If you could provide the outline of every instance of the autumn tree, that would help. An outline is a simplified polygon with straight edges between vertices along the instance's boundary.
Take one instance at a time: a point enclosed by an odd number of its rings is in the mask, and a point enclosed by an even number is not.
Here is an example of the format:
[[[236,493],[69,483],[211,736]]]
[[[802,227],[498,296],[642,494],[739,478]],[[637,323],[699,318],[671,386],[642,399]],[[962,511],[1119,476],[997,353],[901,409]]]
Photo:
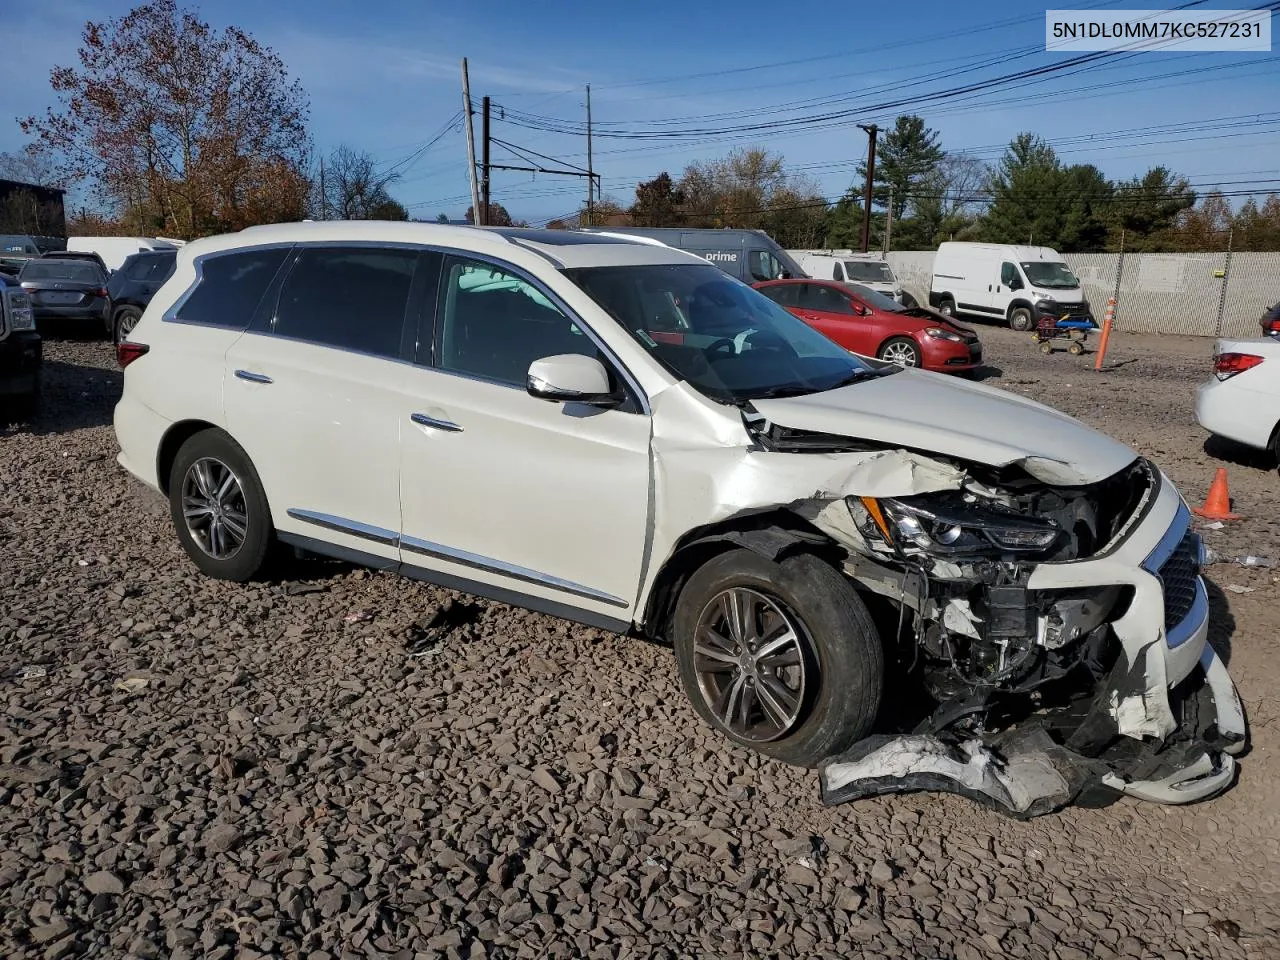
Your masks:
[[[35,137],[39,148],[57,159],[56,176],[64,181],[87,181],[96,197],[119,213],[128,230],[189,238],[263,222],[304,218],[310,189],[305,172],[308,101],[298,82],[290,78],[279,55],[236,26],[218,31],[172,0],[152,0],[113,20],[85,23],[76,66],[57,66],[50,75],[58,106],[20,121],[24,132]]]
[[[389,194],[388,187],[398,179],[398,173],[379,171],[373,156],[343,144],[334,149],[326,160],[322,191],[318,190],[317,205],[322,219],[363,220],[408,220],[407,210]]]
[[[718,160],[692,163],[686,167],[676,188],[683,196],[683,225],[698,227],[764,229],[785,248],[812,245],[822,236],[828,205],[814,182],[787,171],[783,157],[761,148],[741,148]]]
[[[1233,226],[1233,248],[1244,251],[1264,251],[1269,252],[1280,251],[1280,197],[1273,193],[1268,196],[1260,209],[1253,199],[1248,199],[1235,216]]]
[[[488,207],[487,226],[510,227],[515,225],[509,212],[499,203],[491,202]],[[475,223],[473,206],[468,206],[464,214],[464,220],[471,225]]]
[[[684,201],[683,191],[677,188],[669,174],[664,171],[652,180],[638,183],[635,193],[635,201],[630,209],[631,223],[636,226],[649,227],[667,227],[678,226],[682,221],[681,207]]]

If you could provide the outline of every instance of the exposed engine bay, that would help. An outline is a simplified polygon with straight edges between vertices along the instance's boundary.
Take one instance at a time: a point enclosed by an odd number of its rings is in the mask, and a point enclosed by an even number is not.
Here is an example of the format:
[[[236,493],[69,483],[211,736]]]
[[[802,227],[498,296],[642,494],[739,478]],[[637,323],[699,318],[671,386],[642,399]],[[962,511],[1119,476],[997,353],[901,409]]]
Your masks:
[[[916,687],[920,709],[900,711],[896,735],[878,733],[821,765],[824,801],[834,803],[879,793],[938,788],[963,794],[1017,817],[1037,816],[1070,803],[1105,803],[1123,794],[1128,781],[1156,779],[1195,769],[1201,777],[1221,780],[1244,739],[1229,723],[1216,723],[1215,703],[1228,695],[1205,682],[1212,664],[1205,660],[1171,696],[1165,688],[1163,631],[1157,626],[1141,650],[1118,637],[1112,626],[1127,613],[1136,588],[1122,581],[1056,589],[1036,589],[1031,580],[1037,568],[1107,557],[1142,521],[1160,493],[1161,473],[1141,457],[1101,482],[1074,487],[1039,479],[1020,463],[997,468],[919,451],[894,450],[848,438],[789,429],[744,417],[755,440],[764,451],[819,454],[883,451],[894,469],[911,469],[914,493],[901,496],[849,495],[796,502],[788,508],[843,547],[842,569],[862,591],[882,598],[896,623],[881,624],[888,654],[896,659],[896,682]],[[1198,582],[1199,539],[1188,529],[1178,546],[1179,582],[1164,584],[1166,629],[1189,613],[1190,601],[1177,592]],[[1228,679],[1229,700],[1220,710],[1239,709]]]

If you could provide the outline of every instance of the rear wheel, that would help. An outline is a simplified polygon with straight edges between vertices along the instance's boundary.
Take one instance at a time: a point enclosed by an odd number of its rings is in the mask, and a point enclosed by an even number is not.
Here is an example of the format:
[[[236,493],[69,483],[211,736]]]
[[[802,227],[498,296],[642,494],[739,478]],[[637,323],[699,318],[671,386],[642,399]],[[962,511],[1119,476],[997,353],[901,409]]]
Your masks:
[[[879,359],[884,360],[908,367],[920,367],[920,353],[918,345],[909,337],[896,337],[887,341],[880,349],[877,355]]]
[[[208,576],[240,582],[251,580],[263,567],[275,537],[269,509],[261,483],[247,455],[230,437],[218,430],[207,430],[190,437],[179,450],[169,476],[170,513],[183,549],[199,569]]]
[[[141,318],[141,311],[134,307],[125,307],[116,312],[114,321],[113,334],[113,340],[117,346],[126,339]]]
[[[868,734],[880,706],[884,669],[880,640],[867,609],[846,578],[813,555],[798,555],[777,563],[747,550],[734,550],[713,558],[693,574],[679,596],[673,622],[673,642],[682,685],[699,715],[736,743],[791,764],[813,766]]]
[[[1025,331],[1030,329],[1032,325],[1032,319],[1030,310],[1024,307],[1017,307],[1010,312],[1009,317],[1009,322],[1012,329],[1018,331]]]
[[[949,298],[944,298],[939,302],[938,311],[945,316],[952,317],[956,316],[956,305],[954,300]]]

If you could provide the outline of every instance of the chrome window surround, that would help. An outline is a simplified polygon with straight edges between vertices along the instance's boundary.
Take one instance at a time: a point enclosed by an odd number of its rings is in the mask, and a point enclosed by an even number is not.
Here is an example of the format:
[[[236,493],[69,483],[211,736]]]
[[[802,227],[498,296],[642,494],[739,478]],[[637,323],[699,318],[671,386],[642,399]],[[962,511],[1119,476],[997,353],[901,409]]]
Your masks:
[[[203,281],[203,262],[217,257],[254,251],[285,248],[344,247],[368,247],[408,249],[466,258],[492,264],[529,283],[566,315],[592,341],[627,384],[639,405],[641,415],[651,416],[652,411],[648,396],[615,351],[603,342],[591,326],[557,294],[526,270],[490,254],[433,244],[397,241],[339,240],[285,242],[243,245],[199,255],[193,261],[196,279],[162,315],[163,322],[248,332],[254,317],[248,318],[244,327],[235,327],[184,320],[177,316],[182,306]],[[436,365],[434,354],[429,365],[335,346],[316,341],[265,332],[255,334],[299,342],[311,343],[322,347],[427,369],[442,374],[495,385],[518,391],[525,388],[505,382],[444,369]],[[433,355],[436,305],[430,304]],[[286,258],[280,269],[291,268],[290,257]],[[512,244],[527,250],[524,244]],[[268,288],[276,283],[274,277]],[[272,319],[276,309],[272,306]]]

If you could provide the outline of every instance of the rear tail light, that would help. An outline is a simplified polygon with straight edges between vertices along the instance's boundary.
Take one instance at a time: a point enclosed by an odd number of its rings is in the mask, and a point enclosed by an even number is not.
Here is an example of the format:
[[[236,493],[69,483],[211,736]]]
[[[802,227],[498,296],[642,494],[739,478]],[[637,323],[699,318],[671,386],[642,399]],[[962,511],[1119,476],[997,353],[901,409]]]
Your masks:
[[[119,367],[123,369],[136,360],[149,352],[149,345],[131,342],[126,340],[119,343],[117,347],[117,360]]]
[[[1280,334],[1280,318],[1267,318],[1262,321],[1262,331],[1264,335],[1275,336]]]
[[[1254,367],[1263,362],[1263,356],[1239,353],[1229,352],[1216,355],[1214,363],[1214,373],[1218,380],[1222,381]]]

